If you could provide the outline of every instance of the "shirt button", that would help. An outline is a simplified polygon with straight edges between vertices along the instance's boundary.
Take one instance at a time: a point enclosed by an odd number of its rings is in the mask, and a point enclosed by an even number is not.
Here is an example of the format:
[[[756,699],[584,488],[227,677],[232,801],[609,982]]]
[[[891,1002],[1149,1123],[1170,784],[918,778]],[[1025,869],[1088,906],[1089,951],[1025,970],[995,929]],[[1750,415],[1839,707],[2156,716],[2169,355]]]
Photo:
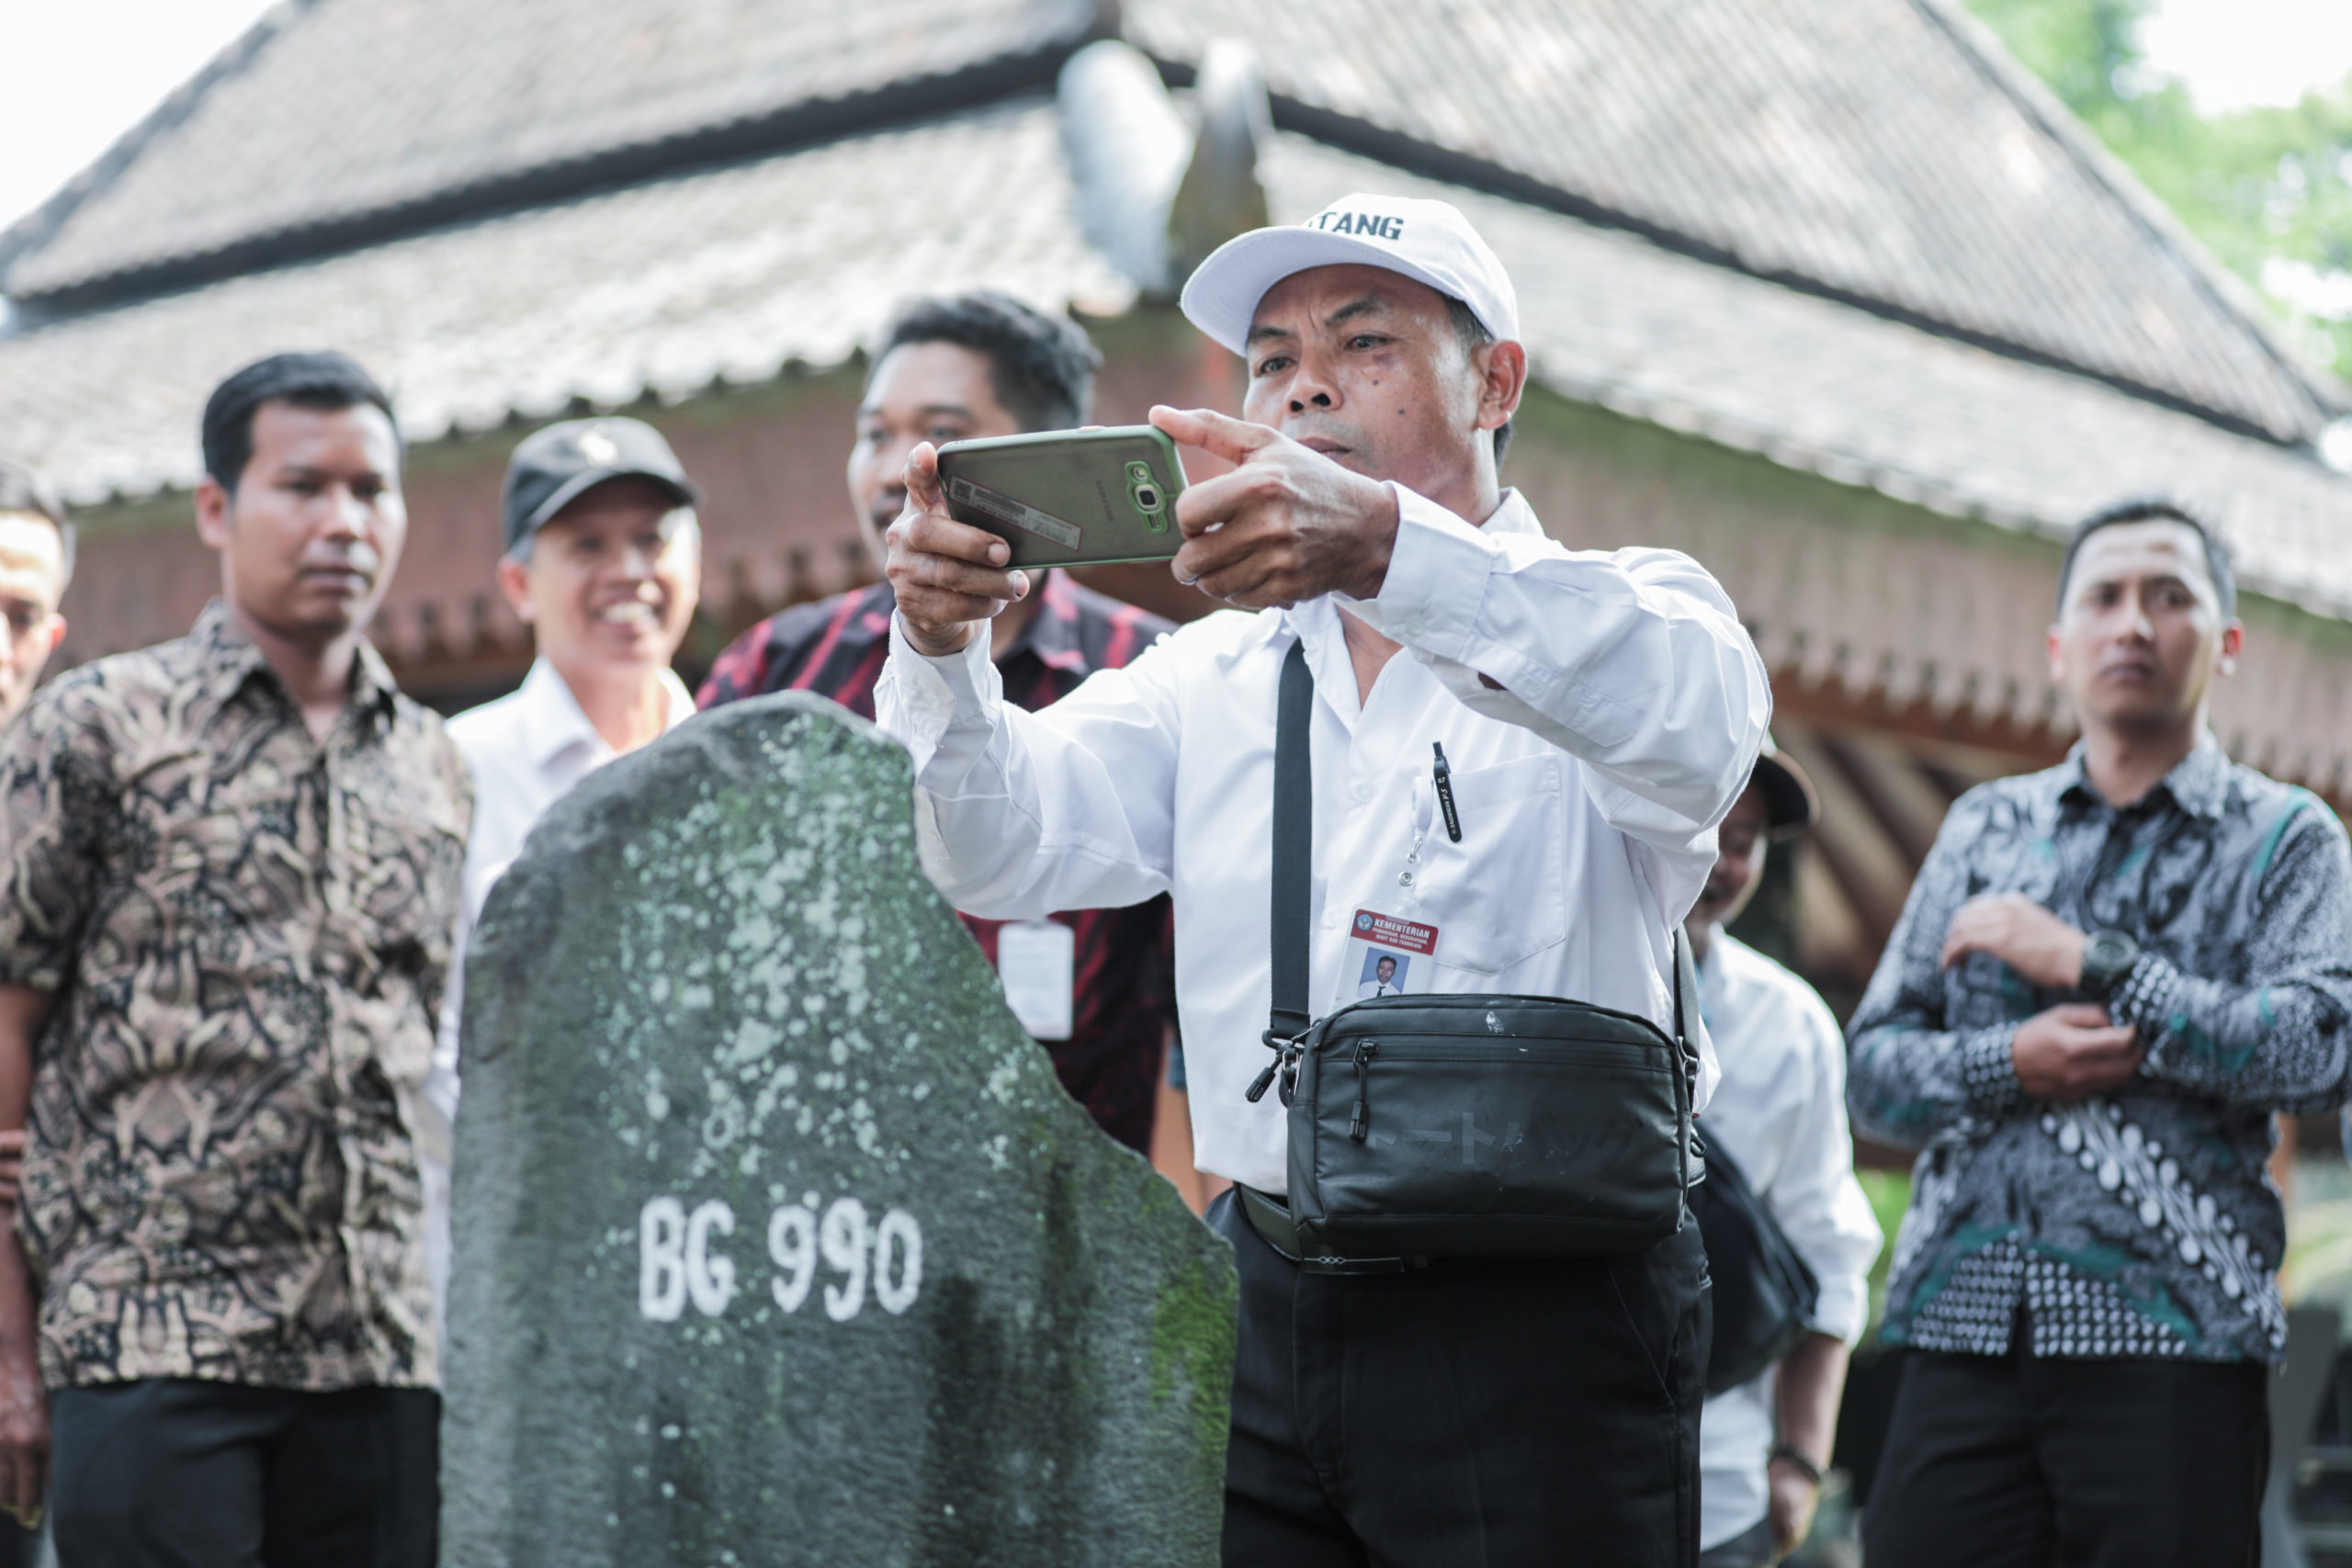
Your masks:
[[[1363,805],[1372,797],[1373,786],[1368,783],[1360,783],[1351,789],[1351,799],[1354,804]]]
[[[1412,886],[1414,881],[1414,874],[1409,869],[1399,873],[1396,879],[1399,886],[1408,887]]]

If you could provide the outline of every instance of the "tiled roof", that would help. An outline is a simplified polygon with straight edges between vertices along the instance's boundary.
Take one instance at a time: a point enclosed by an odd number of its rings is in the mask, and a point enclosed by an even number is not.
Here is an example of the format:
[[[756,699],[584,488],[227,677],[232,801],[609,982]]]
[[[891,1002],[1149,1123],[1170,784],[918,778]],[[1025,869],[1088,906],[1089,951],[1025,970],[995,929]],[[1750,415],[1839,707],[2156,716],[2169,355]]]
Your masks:
[[[655,165],[664,144],[691,143],[682,156],[725,152],[707,144],[733,128],[753,136],[763,120],[891,91],[890,120],[914,119],[939,80],[1054,51],[1026,73],[1037,84],[1095,19],[1093,0],[868,0],[848,5],[786,0],[285,0],[96,172],[96,177],[0,242],[0,290],[33,297],[276,237],[418,208],[429,218],[447,197],[639,150]],[[830,124],[820,118],[769,129],[804,139]]]
[[[837,363],[907,295],[989,282],[1048,305],[1123,310],[1135,291],[1080,236],[1053,104],[1034,99],[469,225],[38,327],[0,342],[0,430],[83,501],[188,485],[196,478],[195,414],[214,378],[252,355],[297,344],[346,346],[393,383],[405,423],[421,438],[558,412],[575,397],[609,406],[651,393],[681,400],[718,380],[759,383],[791,365]],[[1778,463],[2009,527],[2051,532],[2118,492],[2168,489],[2223,518],[2250,588],[2352,617],[2352,482],[2302,457],[2084,379],[1966,345],[1524,203],[1450,189],[1512,269],[1538,379],[1566,395],[1762,455]],[[1437,189],[1361,157],[1284,133],[1264,160],[1278,220],[1299,217],[1349,188]],[[922,222],[875,192],[926,190]]]
[[[1285,123],[1397,163],[1657,239],[1662,245],[2004,351],[2065,366],[2282,441],[2309,441],[2342,390],[2283,352],[2225,275],[1942,0],[1127,0],[1112,7],[1126,35],[1179,69],[1220,34],[1257,43]],[[60,198],[0,240],[0,284],[14,295],[86,299],[144,277],[151,288],[208,256],[220,269],[363,242],[568,189],[817,140],[1035,83],[1096,23],[1095,0],[867,0],[851,6],[792,0],[288,0],[250,38]]]
[[[1780,277],[2222,414],[2283,440],[2310,439],[2344,392],[2283,350],[2237,285],[1950,0],[1337,0],[1272,6],[1257,0],[1130,0],[1128,34],[1150,52],[1193,60],[1219,33],[1250,37],[1262,55],[1272,92],[1323,113],[1286,122],[1400,162],[1381,139],[1351,134],[1361,124],[1459,156],[1417,159],[1434,173],[1636,227],[1767,277]],[[1486,181],[1464,159],[1517,177]]]
[[[333,345],[351,351],[390,385],[412,440],[495,427],[511,415],[551,416],[577,397],[609,406],[650,393],[677,400],[718,381],[764,382],[795,362],[829,366],[847,358],[897,302],[941,286],[993,284],[1057,310],[1075,299],[1107,313],[1125,308],[1135,292],[1080,236],[1053,105],[1036,97],[940,121],[503,217],[70,319],[0,339],[0,433],[81,502],[192,485],[199,471],[195,417],[209,385],[242,363],[281,347]],[[931,186],[921,223],[883,194]],[[933,183],[948,166],[985,172],[985,177]]]

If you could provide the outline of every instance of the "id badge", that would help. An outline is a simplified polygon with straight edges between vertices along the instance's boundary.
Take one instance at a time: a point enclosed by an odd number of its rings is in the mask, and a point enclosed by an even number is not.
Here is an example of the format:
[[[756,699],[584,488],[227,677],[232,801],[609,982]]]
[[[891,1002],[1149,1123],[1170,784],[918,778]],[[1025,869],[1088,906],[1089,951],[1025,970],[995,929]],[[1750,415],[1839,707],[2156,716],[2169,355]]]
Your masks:
[[[997,933],[998,968],[1005,1001],[1027,1032],[1038,1040],[1065,1041],[1071,1036],[1074,1013],[1074,931],[1069,926],[1049,920],[1006,924]]]
[[[1439,928],[1366,909],[1358,909],[1353,917],[1335,1007],[1381,996],[1428,992],[1433,982],[1433,957]]]

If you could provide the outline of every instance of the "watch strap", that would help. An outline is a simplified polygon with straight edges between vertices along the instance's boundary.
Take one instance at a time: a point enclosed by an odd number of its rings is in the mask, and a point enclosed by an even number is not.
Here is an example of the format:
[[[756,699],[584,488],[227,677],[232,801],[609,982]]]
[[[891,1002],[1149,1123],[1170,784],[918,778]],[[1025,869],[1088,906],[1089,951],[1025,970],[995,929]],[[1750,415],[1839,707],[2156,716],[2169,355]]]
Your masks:
[[[1774,1445],[1768,1455],[1768,1464],[1774,1461],[1784,1461],[1796,1468],[1816,1489],[1823,1484],[1826,1475],[1824,1468],[1801,1450],[1789,1443],[1781,1442]]]

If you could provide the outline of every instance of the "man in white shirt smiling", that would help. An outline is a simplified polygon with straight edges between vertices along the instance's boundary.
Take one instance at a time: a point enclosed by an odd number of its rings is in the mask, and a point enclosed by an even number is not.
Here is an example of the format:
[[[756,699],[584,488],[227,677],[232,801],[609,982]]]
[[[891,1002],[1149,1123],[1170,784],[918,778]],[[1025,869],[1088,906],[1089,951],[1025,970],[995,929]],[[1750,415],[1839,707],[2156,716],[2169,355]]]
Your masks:
[[[1692,560],[1667,551],[1572,552],[1545,537],[1526,501],[1498,484],[1499,449],[1527,376],[1510,278],[1458,211],[1442,203],[1355,195],[1306,223],[1244,234],[1202,265],[1182,293],[1193,324],[1250,362],[1245,422],[1205,411],[1153,410],[1161,430],[1238,466],[1182,495],[1176,576],[1243,610],[1196,622],[1035,716],[1001,700],[985,623],[1031,587],[997,538],[946,515],[930,447],[916,447],[888,563],[899,605],[876,716],[913,752],[926,864],[959,908],[1012,918],[1174,894],[1179,993],[1199,1166],[1279,1201],[1286,1189],[1286,1120],[1277,1097],[1244,1098],[1268,1058],[1270,848],[1277,676],[1295,644],[1314,673],[1312,987],[1317,1012],[1354,998],[1356,922],[1422,933],[1412,988],[1569,997],[1671,1022],[1671,937],[1714,861],[1714,825],[1746,782],[1770,709],[1762,666],[1723,592]],[[1605,1259],[1445,1260],[1383,1274],[1336,1272],[1281,1253],[1226,1196],[1208,1217],[1235,1244],[1242,1287],[1224,1547],[1227,1563],[1690,1563],[1697,1552],[1696,1427],[1705,1347],[1703,1267],[1694,1226],[1650,1250]],[[1450,762],[1454,818],[1431,832],[1432,744]]]
[[[1817,817],[1816,799],[1801,769],[1769,748],[1748,784],[1719,829],[1719,856],[1685,928],[1700,968],[1702,1011],[1722,1066],[1723,1081],[1701,1129],[1713,1152],[1729,1156],[1815,1275],[1820,1289],[1804,1338],[1765,1375],[1709,1399],[1702,1426],[1702,1568],[1761,1568],[1799,1544],[1809,1528],[1835,1431],[1849,1348],[1867,1325],[1869,1272],[1883,1236],[1854,1170],[1845,1100],[1844,1036],[1826,1004],[1800,977],[1723,931],[1746,908],[1763,878],[1769,840],[1802,833]]]
[[[552,424],[524,439],[511,458],[503,490],[504,553],[496,573],[501,592],[535,634],[537,656],[519,691],[454,717],[447,728],[472,776],[477,804],[465,862],[461,920],[419,1145],[426,1203],[426,1247],[437,1320],[447,1299],[450,1243],[449,1130],[456,1111],[465,939],[489,892],[544,812],[594,769],[660,738],[695,713],[691,694],[669,667],[698,603],[700,548],[695,491],[662,434],[639,420],[601,418]]]

